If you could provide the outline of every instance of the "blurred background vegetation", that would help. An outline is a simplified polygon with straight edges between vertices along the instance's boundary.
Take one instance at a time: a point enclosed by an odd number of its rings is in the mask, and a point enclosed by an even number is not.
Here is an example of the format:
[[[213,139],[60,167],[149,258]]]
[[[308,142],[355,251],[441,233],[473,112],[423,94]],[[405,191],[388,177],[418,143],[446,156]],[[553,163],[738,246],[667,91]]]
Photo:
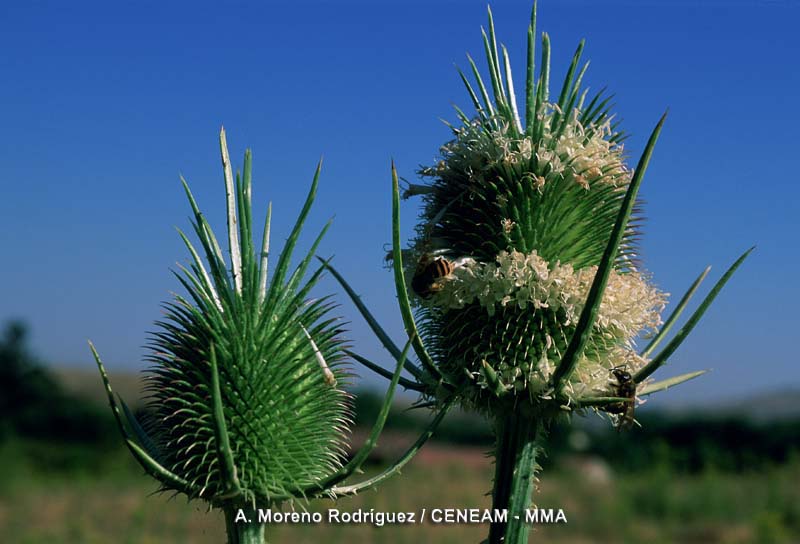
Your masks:
[[[800,392],[786,391],[700,412],[639,409],[637,418],[643,426],[621,433],[597,417],[579,418],[576,426],[552,428],[544,476],[536,500],[539,507],[564,509],[568,524],[537,527],[531,542],[731,542],[800,542]],[[12,543],[96,543],[224,542],[222,517],[184,499],[156,494],[157,486],[135,465],[122,444],[104,400],[100,379],[91,365],[81,369],[50,368],[36,358],[27,341],[26,325],[11,321],[0,334],[0,541]],[[342,510],[418,511],[422,508],[483,508],[491,505],[485,487],[493,468],[484,454],[491,448],[491,431],[484,421],[458,412],[449,416],[436,436],[401,475],[374,492],[342,500],[336,507]],[[283,526],[270,529],[270,542],[480,542],[488,530],[480,525],[339,526],[324,524],[313,526]],[[373,458],[371,470],[377,470],[409,445],[430,414],[400,401],[390,416],[388,427]],[[357,391],[355,444],[362,440],[380,405],[379,392]],[[142,410],[139,375],[111,375],[118,392],[137,410]],[[311,509],[333,508],[333,503],[318,501]]]

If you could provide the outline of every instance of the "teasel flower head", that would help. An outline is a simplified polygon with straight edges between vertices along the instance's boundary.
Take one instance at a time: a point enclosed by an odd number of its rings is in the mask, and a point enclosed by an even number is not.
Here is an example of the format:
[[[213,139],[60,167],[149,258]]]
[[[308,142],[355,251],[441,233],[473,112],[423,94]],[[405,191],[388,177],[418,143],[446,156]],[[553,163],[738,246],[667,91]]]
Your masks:
[[[664,119],[656,127],[635,170],[628,164],[619,125],[603,92],[591,96],[580,87],[589,62],[580,65],[584,42],[578,46],[558,95],[550,95],[550,46],[547,34],[543,33],[538,77],[535,64],[535,7],[529,33],[524,109],[518,110],[508,51],[497,46],[491,14],[483,38],[490,84],[485,83],[475,62],[469,58],[473,82],[459,70],[475,111],[471,116],[456,108],[460,123],[449,126],[454,138],[443,145],[434,164],[419,171],[425,183],[410,185],[403,196],[421,196],[423,203],[414,241],[401,253],[404,281],[426,351],[423,382],[448,385],[459,392],[463,404],[498,416],[522,408],[537,412],[546,407],[568,410],[620,400],[618,369],[642,382],[663,360],[652,362],[650,353],[672,324],[663,328],[661,315],[668,296],[656,287],[637,255],[643,216],[637,191]],[[637,351],[636,341],[654,338],[645,350]],[[440,388],[428,388],[430,397],[442,396]]]
[[[151,367],[146,372],[148,410],[139,418],[112,395],[105,372],[97,357],[113,409],[129,448],[146,470],[160,481],[163,490],[174,491],[224,509],[272,505],[330,491],[331,476],[343,467],[347,433],[352,422],[351,400],[344,388],[349,379],[340,321],[331,315],[332,300],[309,297],[323,270],[321,266],[306,277],[328,223],[295,268],[290,268],[293,251],[314,198],[320,172],[318,166],[308,197],[284,248],[275,261],[269,245],[271,204],[268,208],[261,246],[255,247],[251,203],[251,154],[246,151],[243,172],[233,177],[224,131],[220,135],[227,205],[227,241],[218,241],[184,180],[184,186],[193,214],[193,230],[200,243],[199,251],[183,232],[178,231],[191,256],[190,264],[175,274],[188,296],[176,294],[165,306],[165,318],[158,322],[149,342]],[[226,242],[230,249],[227,263],[219,246]]]
[[[710,269],[702,272],[663,323],[661,318],[668,296],[655,286],[638,258],[637,245],[642,218],[637,194],[666,116],[657,123],[635,168],[628,167],[621,134],[602,91],[589,99],[580,85],[589,63],[579,66],[584,42],[578,46],[558,96],[550,96],[550,42],[543,33],[538,77],[535,62],[535,2],[529,27],[524,109],[519,113],[507,49],[498,50],[490,9],[488,31],[482,33],[491,87],[486,85],[474,61],[469,58],[474,84],[459,71],[476,111],[471,116],[456,107],[459,123],[434,164],[421,170],[425,183],[407,184],[402,197],[422,197],[423,204],[415,239],[403,250],[400,223],[400,178],[392,164],[392,249],[386,259],[392,263],[397,300],[406,333],[419,363],[405,360],[403,386],[420,393],[424,404],[448,406],[454,402],[487,415],[496,438],[492,508],[510,513],[507,520],[492,523],[486,543],[527,543],[529,528],[523,517],[530,505],[548,428],[564,415],[595,410],[608,414],[619,429],[634,423],[633,407],[640,398],[702,375],[702,370],[654,382],[649,377],[667,361],[694,328],[720,291],[753,248],[744,253],[724,274],[685,323],[658,353],[654,355]],[[400,350],[345,280],[329,267],[387,350],[394,355]],[[388,378],[388,371],[359,356],[361,363]],[[637,350],[636,342],[649,336],[648,344]]]

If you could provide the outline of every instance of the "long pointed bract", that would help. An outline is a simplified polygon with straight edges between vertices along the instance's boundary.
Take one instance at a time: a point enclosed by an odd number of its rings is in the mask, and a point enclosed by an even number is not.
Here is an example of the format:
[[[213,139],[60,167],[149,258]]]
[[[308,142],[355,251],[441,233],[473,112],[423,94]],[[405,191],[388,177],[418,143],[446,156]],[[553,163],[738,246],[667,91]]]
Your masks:
[[[640,354],[641,356],[646,358],[659,344],[670,330],[680,316],[693,295],[697,289],[712,268],[709,266],[700,274],[683,296],[664,324]]]
[[[614,261],[636,199],[639,187],[642,181],[657,140],[666,117],[666,112],[659,121],[652,133],[636,168],[635,173],[628,187],[610,238],[597,272],[591,286],[588,297],[580,316],[576,329],[564,354],[553,375],[552,380],[554,389],[558,394],[564,388],[580,357],[591,333]]]
[[[736,260],[715,285],[697,309],[692,315],[686,323],[676,334],[676,335],[658,355],[644,367],[635,374],[634,381],[638,384],[648,377],[660,367],[664,365],[672,354],[678,348],[700,320],[705,312],[724,286],[747,257],[756,247],[751,247]]]
[[[399,207],[399,185],[397,173],[393,161],[391,166],[392,174],[392,229],[393,265],[395,285],[398,301],[406,332],[423,367],[436,382],[443,377],[434,364],[420,338],[410,305],[403,267],[403,261],[400,238]]]

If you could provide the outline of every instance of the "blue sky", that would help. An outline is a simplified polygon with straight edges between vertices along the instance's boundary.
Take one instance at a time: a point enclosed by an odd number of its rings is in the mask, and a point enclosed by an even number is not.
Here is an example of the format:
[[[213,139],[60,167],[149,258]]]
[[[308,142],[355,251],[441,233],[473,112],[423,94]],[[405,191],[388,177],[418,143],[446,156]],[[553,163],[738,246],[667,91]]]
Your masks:
[[[247,146],[254,152],[254,201],[259,221],[269,200],[274,201],[273,244],[282,243],[301,205],[318,159],[325,155],[321,185],[304,243],[333,215],[336,219],[320,253],[330,256],[398,340],[401,331],[388,272],[382,269],[383,247],[390,233],[389,162],[394,157],[401,175],[413,180],[418,165],[431,163],[449,134],[439,119],[455,120],[451,104],[470,105],[453,65],[466,66],[465,52],[482,57],[479,27],[485,23],[485,2],[403,2],[232,3],[223,8],[201,3],[3,3],[0,7],[0,99],[4,122],[0,137],[0,236],[4,260],[0,273],[0,321],[18,317],[30,323],[36,353],[53,364],[91,365],[85,339],[92,338],[112,369],[140,367],[146,334],[161,314],[160,305],[178,285],[168,270],[188,258],[174,227],[188,228],[188,208],[177,175],[185,175],[213,225],[224,228],[222,178],[217,145],[218,127],[224,123],[236,165]],[[630,137],[627,147],[634,163],[653,125],[668,106],[671,111],[641,191],[647,205],[643,260],[659,285],[676,299],[707,264],[714,265],[708,287],[745,248],[757,243],[756,250],[661,376],[712,367],[715,373],[662,396],[658,403],[713,400],[784,387],[800,387],[800,367],[792,346],[798,323],[798,176],[797,41],[793,38],[800,8],[791,2],[600,2],[540,1],[540,27],[552,37],[554,85],[560,80],[580,37],[587,37],[585,56],[593,61],[584,82],[594,89],[609,86]],[[508,46],[518,81],[522,81],[528,2],[493,3],[498,38]],[[339,296],[355,344],[365,355],[388,361],[348,301]],[[403,210],[404,230],[410,234],[418,202],[407,201]],[[330,280],[321,290],[337,290]]]

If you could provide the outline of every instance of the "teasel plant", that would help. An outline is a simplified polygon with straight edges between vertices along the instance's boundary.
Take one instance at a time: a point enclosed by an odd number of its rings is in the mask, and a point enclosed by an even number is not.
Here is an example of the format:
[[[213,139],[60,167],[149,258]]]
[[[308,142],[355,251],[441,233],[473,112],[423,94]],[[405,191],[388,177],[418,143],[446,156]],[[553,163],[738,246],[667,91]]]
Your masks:
[[[419,171],[425,183],[407,185],[403,197],[421,196],[423,203],[415,237],[408,248],[402,250],[399,221],[400,191],[397,172],[392,164],[392,266],[401,316],[419,363],[406,362],[402,386],[420,393],[422,401],[433,406],[454,397],[462,408],[486,415],[495,429],[493,508],[508,510],[507,521],[491,524],[487,543],[527,543],[530,528],[525,521],[525,510],[530,508],[549,428],[558,421],[593,412],[605,416],[621,430],[634,423],[634,406],[647,396],[705,374],[704,369],[654,382],[651,377],[680,346],[752,248],[738,258],[664,347],[657,352],[710,269],[704,269],[664,322],[661,317],[668,296],[657,288],[637,257],[643,218],[638,192],[666,116],[658,121],[634,170],[627,167],[623,144],[625,137],[611,111],[610,98],[602,91],[590,97],[580,86],[589,62],[581,64],[584,42],[578,46],[558,95],[550,95],[550,40],[543,32],[538,77],[536,73],[536,7],[534,3],[528,31],[524,110],[518,108],[508,52],[497,44],[491,10],[483,41],[489,72],[488,86],[472,58],[468,58],[473,81],[459,71],[476,113],[470,116],[456,106],[459,125],[449,125],[454,138],[443,146],[437,164]],[[391,354],[401,352],[343,278],[333,273]],[[365,364],[388,379],[391,372],[354,354]],[[637,350],[637,340],[648,340],[645,348]]]
[[[383,472],[359,482],[350,481],[375,447],[387,417],[411,342],[400,352],[381,409],[363,446],[347,460],[347,440],[352,422],[352,397],[344,388],[351,380],[346,343],[331,297],[311,298],[309,294],[326,268],[322,265],[305,278],[330,221],[294,269],[290,268],[292,256],[316,193],[322,163],[317,166],[308,196],[269,277],[271,202],[268,207],[260,248],[254,245],[251,193],[251,152],[245,152],[243,170],[233,177],[224,128],[219,135],[225,183],[229,261],[225,261],[219,242],[197,204],[185,180],[181,178],[193,215],[193,226],[201,251],[179,230],[191,258],[188,268],[180,265],[175,275],[189,296],[176,295],[164,305],[166,315],[150,338],[149,370],[145,371],[148,410],[136,415],[112,390],[107,373],[95,347],[89,342],[124,443],[144,470],[161,484],[159,490],[207,502],[209,508],[223,510],[229,544],[261,544],[266,542],[266,525],[258,518],[258,509],[303,508],[312,497],[334,499],[371,488],[400,471],[433,432],[448,410],[446,405],[412,446]]]

